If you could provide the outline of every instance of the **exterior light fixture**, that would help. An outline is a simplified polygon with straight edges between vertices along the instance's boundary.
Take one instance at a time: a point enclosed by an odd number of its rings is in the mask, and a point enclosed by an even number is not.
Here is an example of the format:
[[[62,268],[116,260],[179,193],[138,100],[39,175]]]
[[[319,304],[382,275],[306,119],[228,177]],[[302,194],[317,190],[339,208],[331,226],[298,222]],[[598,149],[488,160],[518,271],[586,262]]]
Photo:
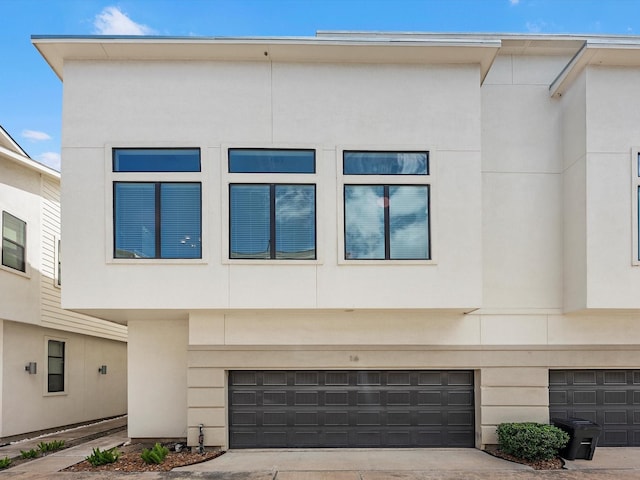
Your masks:
[[[30,374],[36,374],[37,372],[37,363],[35,362],[29,362],[25,367],[25,371],[29,373]]]
[[[107,374],[107,366],[105,365],[103,365],[99,367],[98,370],[99,373],[104,375]]]

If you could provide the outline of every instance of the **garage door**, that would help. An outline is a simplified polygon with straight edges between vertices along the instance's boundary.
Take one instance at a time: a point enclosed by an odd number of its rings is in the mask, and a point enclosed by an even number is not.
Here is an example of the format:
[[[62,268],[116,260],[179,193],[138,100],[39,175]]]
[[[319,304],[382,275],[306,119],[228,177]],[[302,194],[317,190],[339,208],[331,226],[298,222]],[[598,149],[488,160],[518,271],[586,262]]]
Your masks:
[[[472,371],[230,371],[229,376],[230,448],[363,447],[474,447],[474,388]]]
[[[640,370],[551,370],[549,379],[550,397],[550,416],[563,418],[574,417],[584,418],[599,424],[603,430],[597,445],[604,446],[640,446]]]

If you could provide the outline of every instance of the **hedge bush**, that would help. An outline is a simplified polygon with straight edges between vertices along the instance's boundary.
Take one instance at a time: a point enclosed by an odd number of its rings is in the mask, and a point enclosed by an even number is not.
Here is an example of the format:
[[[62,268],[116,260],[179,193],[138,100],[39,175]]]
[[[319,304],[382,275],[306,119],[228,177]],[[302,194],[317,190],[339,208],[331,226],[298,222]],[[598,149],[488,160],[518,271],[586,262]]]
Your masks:
[[[558,456],[559,450],[566,446],[570,438],[568,434],[562,430],[552,425],[529,422],[523,423],[503,423],[497,426],[497,433],[500,451],[530,461],[549,460]]]

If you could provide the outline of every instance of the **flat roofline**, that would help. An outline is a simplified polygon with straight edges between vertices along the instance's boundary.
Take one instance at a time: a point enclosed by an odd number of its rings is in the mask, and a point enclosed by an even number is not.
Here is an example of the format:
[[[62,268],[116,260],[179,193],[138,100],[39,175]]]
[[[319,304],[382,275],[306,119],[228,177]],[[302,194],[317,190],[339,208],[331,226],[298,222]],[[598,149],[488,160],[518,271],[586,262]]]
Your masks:
[[[32,35],[31,41],[58,76],[63,79],[64,61],[199,61],[237,61],[331,63],[463,64],[479,64],[483,80],[502,45],[499,39],[462,38],[453,36],[384,39],[298,37],[185,37],[97,35],[88,36],[68,35]]]

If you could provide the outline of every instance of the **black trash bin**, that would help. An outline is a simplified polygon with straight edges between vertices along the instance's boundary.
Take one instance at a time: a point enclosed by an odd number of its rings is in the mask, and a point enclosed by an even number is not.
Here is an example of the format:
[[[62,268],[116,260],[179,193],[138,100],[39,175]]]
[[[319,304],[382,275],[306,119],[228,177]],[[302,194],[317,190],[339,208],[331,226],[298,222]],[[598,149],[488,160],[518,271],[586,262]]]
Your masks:
[[[577,418],[570,418],[566,419],[558,418],[552,418],[553,425],[567,432],[570,436],[569,442],[565,448],[560,451],[560,456],[568,460],[583,459],[588,460],[592,460],[602,428],[597,424],[588,420]]]

